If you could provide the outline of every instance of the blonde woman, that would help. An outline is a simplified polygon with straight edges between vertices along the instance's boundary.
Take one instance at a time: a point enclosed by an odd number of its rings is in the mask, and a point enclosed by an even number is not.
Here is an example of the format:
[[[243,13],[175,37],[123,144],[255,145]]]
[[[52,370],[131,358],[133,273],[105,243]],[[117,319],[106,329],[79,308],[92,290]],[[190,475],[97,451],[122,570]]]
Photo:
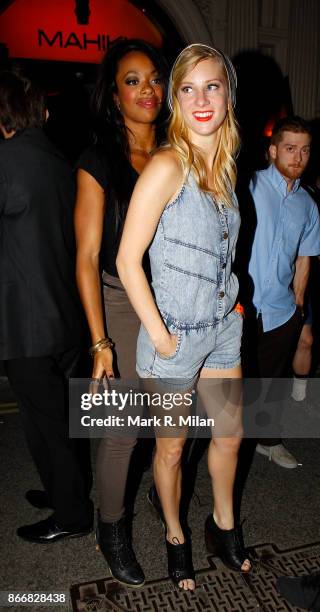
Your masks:
[[[142,378],[183,379],[184,386],[190,388],[198,379],[241,378],[240,349],[242,330],[242,318],[234,308],[238,291],[238,282],[231,270],[240,221],[234,191],[236,174],[234,158],[239,142],[233,110],[235,99],[236,78],[232,63],[221,52],[203,44],[193,44],[184,49],[175,62],[169,82],[169,105],[172,113],[168,134],[168,145],[156,153],[137,182],[129,208],[117,260],[119,276],[142,323],[137,345],[137,371]],[[250,564],[239,538],[234,522],[232,498],[238,451],[242,434],[239,401],[233,425],[234,435],[229,437],[214,437],[209,446],[208,463],[213,488],[214,512],[206,520],[206,541],[209,548],[220,555],[225,564],[238,571],[249,571]],[[189,536],[183,532],[178,516],[181,492],[181,457],[185,439],[181,437],[157,438],[154,466],[154,476],[166,523],[166,539],[169,575],[184,590],[194,590],[195,584]],[[143,255],[151,243],[150,252],[153,292],[149,288],[142,266]],[[202,399],[210,412],[210,393]]]

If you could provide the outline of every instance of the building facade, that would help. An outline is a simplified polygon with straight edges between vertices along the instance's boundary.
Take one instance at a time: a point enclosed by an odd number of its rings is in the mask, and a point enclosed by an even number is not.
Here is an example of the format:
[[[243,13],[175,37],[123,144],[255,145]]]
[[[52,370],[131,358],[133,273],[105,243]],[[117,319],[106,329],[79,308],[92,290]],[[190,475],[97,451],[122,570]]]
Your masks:
[[[308,119],[320,117],[320,0],[157,0],[158,4],[165,10],[186,43],[201,42],[217,46],[233,57],[240,51],[249,50],[256,50],[274,59],[279,66],[284,76],[287,76],[291,92],[294,112]]]

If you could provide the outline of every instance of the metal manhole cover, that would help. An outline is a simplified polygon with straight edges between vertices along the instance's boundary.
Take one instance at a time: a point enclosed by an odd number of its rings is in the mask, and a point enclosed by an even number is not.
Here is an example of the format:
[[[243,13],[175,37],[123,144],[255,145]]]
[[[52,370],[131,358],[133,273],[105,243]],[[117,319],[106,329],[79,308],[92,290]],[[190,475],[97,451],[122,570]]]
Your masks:
[[[126,589],[110,578],[74,585],[70,589],[73,612],[113,611],[118,612],[240,612],[278,612],[298,610],[287,603],[278,595],[275,585],[276,577],[282,575],[302,575],[319,571],[320,567],[320,542],[307,546],[281,551],[273,544],[262,545],[249,550],[254,561],[253,571],[247,576],[228,571],[217,558],[208,557],[208,567],[196,573],[197,588],[194,593],[183,592],[175,588],[167,578],[146,583],[142,589]]]

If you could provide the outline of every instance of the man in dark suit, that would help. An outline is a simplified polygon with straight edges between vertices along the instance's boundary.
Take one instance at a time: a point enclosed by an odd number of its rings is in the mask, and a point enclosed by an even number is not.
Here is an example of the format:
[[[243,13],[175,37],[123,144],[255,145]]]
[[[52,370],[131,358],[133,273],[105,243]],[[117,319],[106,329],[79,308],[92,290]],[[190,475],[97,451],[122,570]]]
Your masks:
[[[73,221],[74,185],[71,168],[62,156],[47,139],[41,128],[46,118],[45,100],[41,92],[27,79],[15,73],[3,72],[0,76],[0,128],[4,138],[0,144],[0,358],[4,362],[6,372],[17,399],[28,445],[42,481],[45,491],[28,491],[26,495],[29,502],[36,507],[52,507],[54,512],[46,520],[19,528],[16,533],[23,539],[34,542],[51,542],[62,538],[86,535],[93,529],[93,506],[89,499],[90,477],[85,477],[77,442],[68,437],[68,378],[78,374],[81,356],[81,314],[75,282]]]

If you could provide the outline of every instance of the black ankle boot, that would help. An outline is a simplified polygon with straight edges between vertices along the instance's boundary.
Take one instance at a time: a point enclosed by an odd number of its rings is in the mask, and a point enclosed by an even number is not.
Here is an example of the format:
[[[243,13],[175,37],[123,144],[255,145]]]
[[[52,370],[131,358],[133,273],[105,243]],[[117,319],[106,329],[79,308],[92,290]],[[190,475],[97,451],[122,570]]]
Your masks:
[[[191,539],[188,537],[183,544],[173,544],[166,539],[167,554],[168,560],[168,574],[174,584],[178,585],[181,580],[190,579],[195,581],[195,574],[193,566],[192,557]]]
[[[137,560],[126,531],[125,516],[115,523],[107,523],[102,521],[98,512],[98,521],[96,531],[96,539],[102,553],[106,560],[113,577],[121,583],[130,587],[142,587],[145,581],[145,577],[142,569]]]
[[[207,517],[205,525],[205,540],[207,551],[212,554],[219,557],[224,564],[230,569],[242,572],[241,568],[245,560],[248,559],[248,555],[244,547],[241,543],[237,527],[233,529],[227,530],[220,529],[216,524],[212,515],[212,514]]]

